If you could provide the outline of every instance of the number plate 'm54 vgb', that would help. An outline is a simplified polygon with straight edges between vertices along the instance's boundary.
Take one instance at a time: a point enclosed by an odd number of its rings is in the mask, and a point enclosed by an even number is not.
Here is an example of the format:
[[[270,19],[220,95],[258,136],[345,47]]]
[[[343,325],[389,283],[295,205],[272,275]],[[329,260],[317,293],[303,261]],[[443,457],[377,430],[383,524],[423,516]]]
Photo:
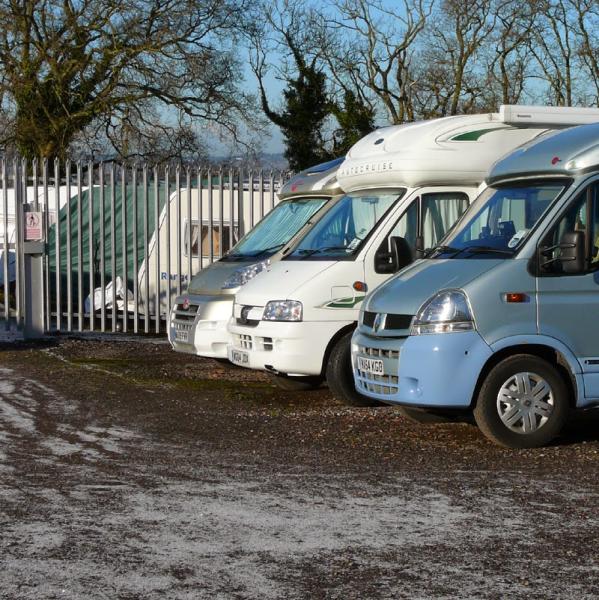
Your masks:
[[[384,364],[383,360],[377,359],[372,359],[358,356],[357,361],[358,369],[373,375],[384,375]]]

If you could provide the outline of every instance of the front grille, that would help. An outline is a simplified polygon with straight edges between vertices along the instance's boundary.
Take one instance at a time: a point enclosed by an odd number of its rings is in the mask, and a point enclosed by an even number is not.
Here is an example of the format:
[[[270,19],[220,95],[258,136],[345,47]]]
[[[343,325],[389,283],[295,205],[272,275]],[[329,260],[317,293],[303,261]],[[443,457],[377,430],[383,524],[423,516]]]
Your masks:
[[[189,321],[193,322],[198,314],[199,304],[189,304],[187,308],[183,308],[183,304],[176,304],[174,308],[174,315],[173,320],[183,322]]]
[[[178,331],[191,331],[193,327],[193,323],[188,323],[174,322],[173,325],[175,330]]]
[[[409,329],[412,321],[413,315],[405,314],[386,313],[382,322],[383,326],[380,330],[404,330]],[[373,328],[377,314],[374,312],[364,311],[363,316],[363,324],[368,327]]]
[[[362,346],[358,347],[360,353],[368,356],[382,358],[399,359],[399,351],[391,350],[387,350],[379,348],[374,348]]]
[[[406,329],[410,327],[412,320],[413,316],[406,314],[391,314],[387,314],[385,325],[385,330]]]
[[[273,341],[271,337],[264,337],[260,339],[262,340],[263,351],[272,351],[273,349]]]
[[[375,393],[381,395],[396,395],[399,390],[399,376],[387,374],[383,375],[376,375],[357,368],[356,387],[358,391]],[[400,354],[400,350],[390,350],[365,346],[358,346],[358,350],[359,354],[374,358],[388,359],[393,361],[392,371],[398,373],[398,363]],[[387,362],[385,366],[387,370],[390,364]]]
[[[372,328],[373,327],[375,318],[377,313],[370,312],[366,311],[364,311],[363,318],[363,324],[367,326]]]
[[[234,336],[235,342],[235,347],[240,349],[247,350],[252,350],[253,347],[252,336],[244,334],[237,334]]]
[[[399,389],[398,376],[384,375],[373,375],[362,371],[358,371],[359,377],[356,383],[356,389],[364,391],[384,395],[393,395],[397,394]]]

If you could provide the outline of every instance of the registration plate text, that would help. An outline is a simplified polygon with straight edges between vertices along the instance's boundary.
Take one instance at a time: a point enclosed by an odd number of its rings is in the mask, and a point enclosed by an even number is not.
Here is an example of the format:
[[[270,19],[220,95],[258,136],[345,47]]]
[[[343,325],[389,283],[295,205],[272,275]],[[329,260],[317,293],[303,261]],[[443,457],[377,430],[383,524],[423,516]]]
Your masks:
[[[383,360],[378,359],[374,359],[362,357],[357,358],[358,369],[373,375],[384,375],[384,364]]]
[[[230,361],[235,364],[240,365],[249,365],[249,354],[246,352],[234,349],[230,349]]]
[[[181,330],[177,329],[175,333],[175,340],[180,342],[187,343],[189,339],[189,334],[188,330]]]

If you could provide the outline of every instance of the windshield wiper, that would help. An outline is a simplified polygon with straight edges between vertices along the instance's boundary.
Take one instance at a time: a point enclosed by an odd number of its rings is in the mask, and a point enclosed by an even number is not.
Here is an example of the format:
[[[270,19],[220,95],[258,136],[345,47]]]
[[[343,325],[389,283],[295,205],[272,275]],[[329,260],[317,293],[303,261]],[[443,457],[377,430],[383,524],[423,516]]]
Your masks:
[[[319,253],[329,251],[337,250],[341,250],[345,251],[348,249],[347,246],[330,246],[326,247],[311,249],[299,250],[297,254],[301,254],[301,260],[308,258],[313,255]]]
[[[429,251],[429,253],[424,257],[429,258],[433,258],[439,253],[451,253],[451,258],[454,258],[463,253],[476,254],[499,254],[512,256],[515,251],[496,248],[489,246],[467,246],[462,248],[458,248],[449,246],[438,246]]]
[[[273,246],[256,252],[245,255],[245,256],[252,257],[257,257],[267,253],[273,253],[285,246],[285,243],[280,243],[278,244]]]
[[[436,246],[428,251],[424,256],[425,258],[429,258],[438,253],[442,253],[451,252],[452,254],[456,254],[462,251],[463,249],[450,246],[446,245],[439,245],[441,246]]]
[[[484,254],[495,253],[499,254],[512,256],[515,252],[512,250],[500,249],[489,246],[473,246],[462,249],[462,251],[467,252],[474,254]]]
[[[223,259],[236,258],[254,258],[270,252],[274,252],[279,249],[286,245],[285,243],[281,243],[274,246],[268,248],[262,249],[256,252],[247,254],[241,253],[229,253],[224,256]]]

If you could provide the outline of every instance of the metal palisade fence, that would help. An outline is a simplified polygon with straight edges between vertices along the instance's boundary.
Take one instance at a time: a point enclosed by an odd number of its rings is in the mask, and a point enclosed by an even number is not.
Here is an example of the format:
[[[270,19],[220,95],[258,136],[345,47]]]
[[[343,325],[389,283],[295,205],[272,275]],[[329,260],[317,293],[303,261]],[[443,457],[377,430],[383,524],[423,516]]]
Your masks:
[[[0,159],[1,183],[0,206],[0,320],[4,329],[20,329],[31,304],[41,304],[43,331],[120,331],[158,333],[163,329],[175,297],[184,291],[194,274],[221,257],[278,202],[277,191],[284,181],[284,173],[163,165],[128,165],[112,163],[32,162]]]

